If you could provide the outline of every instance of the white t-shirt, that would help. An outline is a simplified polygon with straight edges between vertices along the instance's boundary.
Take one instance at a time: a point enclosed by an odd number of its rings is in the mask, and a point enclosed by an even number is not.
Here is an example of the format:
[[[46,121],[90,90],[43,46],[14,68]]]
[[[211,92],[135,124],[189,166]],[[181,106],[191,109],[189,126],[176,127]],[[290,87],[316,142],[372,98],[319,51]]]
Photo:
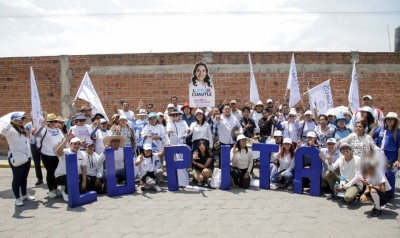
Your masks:
[[[187,135],[187,129],[189,129],[189,128],[186,122],[182,120],[178,121],[180,122],[176,122],[172,121],[167,124],[167,132],[168,132],[172,130],[174,132],[170,133],[169,134],[169,140],[168,138],[169,143],[173,144],[174,145],[178,145],[180,140],[185,136]]]
[[[103,167],[102,163],[98,163],[99,161],[100,156],[96,153],[94,151],[92,155],[90,155],[86,152],[81,151],[86,157],[87,176],[95,176],[98,178],[102,178],[103,171]]]
[[[301,136],[304,137],[306,137],[308,132],[314,132],[316,126],[316,122],[313,121],[309,122],[305,120],[304,120],[299,123],[300,127],[300,132],[303,127],[303,132]],[[304,128],[303,126],[304,124]]]
[[[56,146],[63,141],[64,137],[63,133],[57,128],[52,129],[48,127],[45,127],[41,132],[41,138],[38,138],[39,143],[39,145],[41,140],[43,145],[41,151],[44,155],[51,156],[57,156],[55,149]],[[42,140],[43,137],[43,142]]]
[[[148,172],[152,172],[156,170],[161,168],[161,161],[158,153],[153,153],[152,159],[152,161],[150,157],[147,158],[145,157],[143,162],[138,166],[139,172],[141,178]],[[138,162],[140,161],[140,157],[138,157],[136,162]]]
[[[90,125],[85,125],[83,126],[75,126],[71,127],[72,133],[74,135],[82,141],[86,141],[87,142],[92,141],[91,138],[91,134],[92,130]]]
[[[385,183],[385,191],[390,191],[392,188],[389,183],[385,175],[382,173],[377,169],[375,174],[376,175],[372,177],[366,176],[366,180],[367,180],[374,186],[380,186],[381,183]]]
[[[298,135],[301,129],[300,122],[297,120],[292,123],[289,123],[289,121],[285,121],[281,123],[281,124],[284,129],[283,134],[283,138],[290,138],[293,142],[297,142],[298,140],[299,135]]]
[[[119,116],[124,115],[130,120],[133,120],[135,117],[134,111],[133,113],[131,110],[127,111],[124,111],[120,109],[118,109],[118,114]]]
[[[104,152],[105,147],[103,143],[104,138],[111,135],[111,134],[108,130],[106,131],[105,132],[100,129],[99,128],[96,132],[95,153],[100,154]]]
[[[259,122],[259,120],[263,117],[262,112],[257,112],[255,109],[250,115],[250,116],[254,121],[256,125],[256,133],[260,133]]]
[[[213,148],[213,139],[210,126],[206,121],[201,127],[197,122],[193,122],[190,126],[190,130],[192,134],[193,132],[192,140],[200,140],[198,139],[208,140],[209,142],[210,148]]]
[[[60,176],[66,175],[66,164],[65,155],[68,154],[74,154],[76,153],[72,152],[70,148],[63,150],[64,155],[60,157],[59,158],[59,162],[54,174],[56,178]],[[82,166],[86,166],[86,158],[85,153],[79,150],[76,154],[77,154],[77,164],[78,174],[81,174],[81,170],[80,167]]]
[[[142,143],[144,144],[148,143],[152,145],[153,147],[153,153],[161,152],[163,149],[162,142],[163,140],[165,143],[165,129],[162,125],[158,124],[157,124],[154,126],[149,124],[145,126],[141,132],[142,137],[144,137],[146,135],[150,134],[153,136],[160,136],[162,141],[156,140],[153,141],[152,138],[148,138]],[[154,143],[155,146],[153,146],[153,143]]]

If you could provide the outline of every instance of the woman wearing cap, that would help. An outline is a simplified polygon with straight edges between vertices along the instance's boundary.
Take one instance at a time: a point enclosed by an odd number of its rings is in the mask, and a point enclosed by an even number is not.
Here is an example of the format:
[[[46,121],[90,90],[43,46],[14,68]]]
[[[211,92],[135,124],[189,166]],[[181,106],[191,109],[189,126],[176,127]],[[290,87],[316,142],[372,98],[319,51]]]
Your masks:
[[[173,110],[174,108],[175,110],[175,106],[171,103],[167,105],[167,109],[165,113],[164,112],[164,117],[167,123],[168,123],[173,119],[169,117],[169,115]],[[176,109],[179,110],[181,109]]]
[[[137,150],[139,152],[136,154],[140,154],[143,149],[143,138],[141,134],[142,131],[146,125],[146,120],[147,114],[145,109],[139,109],[139,111],[137,115],[137,119],[133,124],[133,128],[135,133]]]
[[[395,167],[400,168],[400,140],[399,123],[399,119],[397,113],[393,112],[389,112],[384,120],[384,125],[380,127],[376,128],[376,124],[370,135],[374,132],[373,136],[376,140],[379,147],[384,149],[383,150],[390,165],[391,163]],[[394,173],[392,171],[388,171],[386,174],[390,184],[394,188],[395,186],[395,181],[396,181]],[[394,189],[393,189],[391,198],[394,198]]]
[[[354,128],[354,133],[352,133],[347,137],[343,139],[342,139],[337,143],[337,147],[342,143],[346,143],[350,144],[353,154],[360,157],[365,154],[367,154],[372,150],[379,150],[379,148],[374,142],[373,138],[369,135],[365,133],[365,130],[367,126],[364,121],[360,121],[358,122],[357,122]]]
[[[286,187],[290,190],[293,189],[293,177],[294,161],[295,149],[292,144],[292,140],[289,138],[285,138],[283,142],[283,146],[281,147],[279,151],[276,155],[276,159],[280,160],[279,161],[279,165],[278,172],[274,174],[271,178],[271,182],[274,183],[281,183],[280,187]]]
[[[367,106],[365,106],[360,109],[361,115],[361,119],[360,117],[359,121],[362,121],[367,125],[366,130],[365,128],[367,134],[369,134],[373,128],[375,123],[378,127],[379,125],[379,124],[377,120],[375,120],[375,118],[372,113],[372,108]]]
[[[50,198],[54,198],[61,194],[57,187],[56,178],[54,174],[57,168],[59,163],[59,159],[56,152],[54,148],[61,143],[64,139],[64,135],[60,129],[56,128],[57,117],[52,113],[47,115],[47,120],[42,122],[41,128],[34,134],[40,142],[39,145],[39,151],[40,149],[43,164],[47,172],[46,179],[47,185],[49,190],[48,195]]]
[[[382,214],[381,207],[391,200],[391,192],[392,188],[388,181],[386,177],[379,168],[378,161],[371,159],[365,163],[365,172],[366,176],[365,179],[362,177],[360,178],[363,184],[366,188],[364,192],[360,197],[360,201],[364,203],[369,202],[373,202],[374,206],[371,212],[371,217],[378,217]]]
[[[246,189],[250,187],[250,180],[251,182],[250,173],[252,169],[253,163],[252,151],[247,146],[247,139],[244,135],[240,135],[237,137],[237,141],[231,150],[230,154],[230,158],[231,164],[230,162],[231,169],[230,173],[233,180],[233,186],[242,188]]]
[[[201,140],[197,143],[197,147],[193,154],[192,161],[192,166],[193,178],[198,181],[199,186],[203,185],[206,187],[210,186],[209,185],[209,179],[211,176],[212,172],[210,166],[212,164],[213,160],[213,154],[211,153],[207,143],[206,140]]]
[[[133,151],[135,151],[136,144],[136,140],[133,128],[128,124],[128,120],[126,116],[125,115],[121,115],[120,118],[120,125],[118,126],[113,126],[111,129],[112,135],[121,135],[126,137],[126,141],[125,142],[122,146],[123,147],[127,146],[128,147],[133,147]]]
[[[160,156],[163,156],[164,150],[159,153],[153,153],[151,144],[144,144],[144,150],[140,156],[138,156],[136,163],[135,161],[135,166],[138,166],[139,173],[141,177],[141,181],[145,184],[144,185],[141,190],[145,190],[151,188],[158,192],[162,191],[158,184],[161,182],[163,174],[162,165],[160,161]]]
[[[75,125],[76,126],[72,126],[70,130],[73,135],[78,138],[83,142],[87,142],[91,141],[91,137],[92,127],[93,126],[85,124],[86,118],[84,114],[83,113],[79,113],[74,117]],[[84,149],[86,148],[81,148]]]
[[[305,146],[309,146],[314,147],[318,149],[319,149],[319,144],[318,142],[316,133],[312,131],[311,131],[307,133],[306,140],[307,138],[306,142],[301,145],[301,147]]]
[[[73,154],[77,154],[77,167],[79,178],[79,182],[80,192],[82,193],[86,191],[87,176],[86,171],[86,157],[84,153],[80,148],[85,146],[85,142],[81,142],[79,138],[73,136],[72,132],[70,130],[67,135],[65,140],[57,145],[54,149],[56,151],[57,155],[60,159],[60,162],[57,167],[54,173],[55,179],[56,177],[57,184],[61,186],[61,192],[60,192],[63,197],[64,201],[68,201],[68,188],[67,177],[68,175],[66,170],[66,166],[65,155]],[[70,142],[70,148],[65,148],[67,142]]]
[[[279,164],[279,160],[276,156],[277,153],[271,153],[270,158],[270,177],[278,171]],[[283,143],[283,135],[281,131],[277,130],[274,133],[274,140],[270,140],[265,143],[268,144],[276,144],[279,146],[279,150],[282,147]],[[254,151],[253,153],[253,158],[254,156]],[[294,148],[296,148],[295,146]],[[258,161],[259,163],[259,160]],[[254,166],[253,167],[254,169]]]
[[[192,123],[188,131],[188,134],[192,133],[192,151],[193,151],[197,150],[198,146],[196,145],[198,144],[200,140],[204,140],[207,144],[207,148],[213,149],[213,140],[210,126],[206,121],[205,115],[204,115],[202,110],[198,109],[197,108],[195,115],[195,122]]]
[[[332,130],[331,129],[328,125],[328,117],[325,115],[319,115],[319,125],[316,126],[314,130],[314,131],[316,134],[318,142],[320,148],[326,148],[326,140],[330,138],[332,134]]]
[[[18,113],[11,114],[11,121],[2,129],[0,134],[4,135],[6,137],[9,147],[9,156],[8,161],[12,171],[13,177],[12,184],[12,188],[15,198],[15,206],[23,206],[23,200],[34,200],[35,198],[27,194],[27,178],[29,173],[31,162],[31,154],[29,138],[29,132],[24,128],[23,123],[25,116]],[[28,159],[26,162],[18,166],[14,166],[11,159],[19,154],[24,154]],[[21,189],[21,195],[19,194]]]
[[[305,119],[300,122],[300,133],[301,139],[303,143],[307,141],[307,136],[308,132],[314,132],[316,126],[318,125],[316,121],[314,120],[312,112],[309,110],[307,110],[304,114]]]
[[[184,103],[184,104],[181,108],[182,112],[183,110],[183,115],[181,117],[182,120],[186,122],[189,127],[195,120],[195,114],[194,116],[191,112],[192,108],[191,109],[188,103]]]
[[[260,134],[259,121],[263,116],[263,112],[264,106],[261,100],[259,100],[255,106],[254,110],[251,112],[250,117],[251,118],[253,119],[256,125],[256,134]]]
[[[141,133],[142,137],[144,140],[143,144],[149,144],[153,146],[153,153],[160,152],[164,149],[162,145],[162,141],[167,142],[165,136],[165,130],[162,125],[158,124],[158,116],[156,113],[152,112],[150,113],[149,113],[147,118],[148,118],[149,123],[144,127]]]
[[[283,128],[283,137],[286,138],[290,138],[294,144],[296,149],[297,146],[297,142],[299,141],[299,134],[301,130],[301,126],[299,121],[297,117],[297,113],[295,109],[293,108],[292,108],[289,113],[288,120],[286,121],[281,122],[281,124]]]
[[[99,156],[102,152],[103,153],[105,146],[104,148],[103,142],[104,138],[108,136],[110,136],[113,134],[108,130],[107,129],[108,123],[106,119],[103,118],[98,121],[96,128],[92,131],[91,136],[95,142],[95,151]]]
[[[351,134],[354,131],[346,126],[350,123],[350,120],[344,116],[343,115],[339,115],[333,122],[333,125],[335,125],[335,129],[333,132],[331,137],[337,139],[335,140],[339,141],[344,138],[345,138]]]

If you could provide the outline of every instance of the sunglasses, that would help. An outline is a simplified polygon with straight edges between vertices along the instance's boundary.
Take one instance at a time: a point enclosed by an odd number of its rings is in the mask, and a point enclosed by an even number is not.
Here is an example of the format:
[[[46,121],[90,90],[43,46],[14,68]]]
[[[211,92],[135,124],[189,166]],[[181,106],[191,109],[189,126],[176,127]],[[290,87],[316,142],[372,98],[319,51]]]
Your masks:
[[[170,116],[174,117],[178,117],[180,115],[178,114],[174,114]]]
[[[297,117],[295,115],[291,115],[288,117],[292,118]]]

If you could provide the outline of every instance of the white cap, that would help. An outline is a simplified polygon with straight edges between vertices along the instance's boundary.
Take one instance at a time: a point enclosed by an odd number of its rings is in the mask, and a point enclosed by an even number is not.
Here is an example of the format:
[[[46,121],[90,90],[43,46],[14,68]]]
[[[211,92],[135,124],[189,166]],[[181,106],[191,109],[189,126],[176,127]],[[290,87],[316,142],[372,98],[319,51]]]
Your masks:
[[[368,112],[372,114],[372,108],[368,106],[365,106],[361,108],[360,111],[362,112],[365,111],[363,112]]]
[[[340,151],[343,147],[347,147],[351,149],[351,146],[347,143],[342,143],[340,147]]]
[[[290,143],[288,144],[292,144],[292,140],[290,138],[286,138],[283,140],[283,144]]]
[[[146,150],[152,150],[152,146],[148,143],[147,143],[143,145],[143,149]]]
[[[282,131],[278,130],[276,130],[273,135],[275,137],[281,137],[282,135]]]
[[[334,138],[331,138],[327,140],[327,144],[332,143],[336,144],[337,142],[338,141]]]
[[[257,106],[259,105],[264,106],[261,100],[260,100],[254,105]]]
[[[371,100],[373,100],[371,95],[364,95],[362,99],[367,98]]]
[[[125,115],[120,115],[120,120],[123,119],[127,120],[127,116]]]
[[[170,104],[167,105],[167,109],[170,108],[175,108],[175,106],[174,105],[170,103]]]
[[[315,132],[311,131],[307,133],[307,137],[311,137],[316,138],[317,137]]]
[[[198,112],[199,113],[203,114],[203,111],[202,110],[198,108],[195,113],[195,116]]]
[[[165,115],[161,112],[158,112],[157,115],[159,116],[163,116]]]
[[[77,142],[81,142],[81,140],[77,137],[75,137],[71,139],[70,142],[71,144]]]
[[[272,99],[267,99],[267,104],[270,103],[274,102],[273,101]]]
[[[230,104],[236,104],[237,103],[236,100],[231,100]]]
[[[102,118],[99,120],[100,124],[108,122],[107,121],[107,120],[103,118]]]
[[[296,115],[297,117],[297,112],[295,108],[291,108],[289,112],[289,115]]]
[[[308,110],[303,114],[306,115],[313,115],[311,111],[309,110]]]
[[[247,137],[242,134],[241,134],[237,137],[237,141],[241,140],[242,139],[247,139]]]

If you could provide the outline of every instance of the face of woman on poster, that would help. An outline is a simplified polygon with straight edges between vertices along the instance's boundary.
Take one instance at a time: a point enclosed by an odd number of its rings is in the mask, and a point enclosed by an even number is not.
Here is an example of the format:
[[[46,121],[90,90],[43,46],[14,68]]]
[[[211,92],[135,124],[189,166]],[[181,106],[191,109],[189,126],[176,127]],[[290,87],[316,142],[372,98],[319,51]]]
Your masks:
[[[205,78],[207,74],[207,71],[204,65],[200,65],[196,68],[195,75],[196,77],[199,82],[204,83]]]

